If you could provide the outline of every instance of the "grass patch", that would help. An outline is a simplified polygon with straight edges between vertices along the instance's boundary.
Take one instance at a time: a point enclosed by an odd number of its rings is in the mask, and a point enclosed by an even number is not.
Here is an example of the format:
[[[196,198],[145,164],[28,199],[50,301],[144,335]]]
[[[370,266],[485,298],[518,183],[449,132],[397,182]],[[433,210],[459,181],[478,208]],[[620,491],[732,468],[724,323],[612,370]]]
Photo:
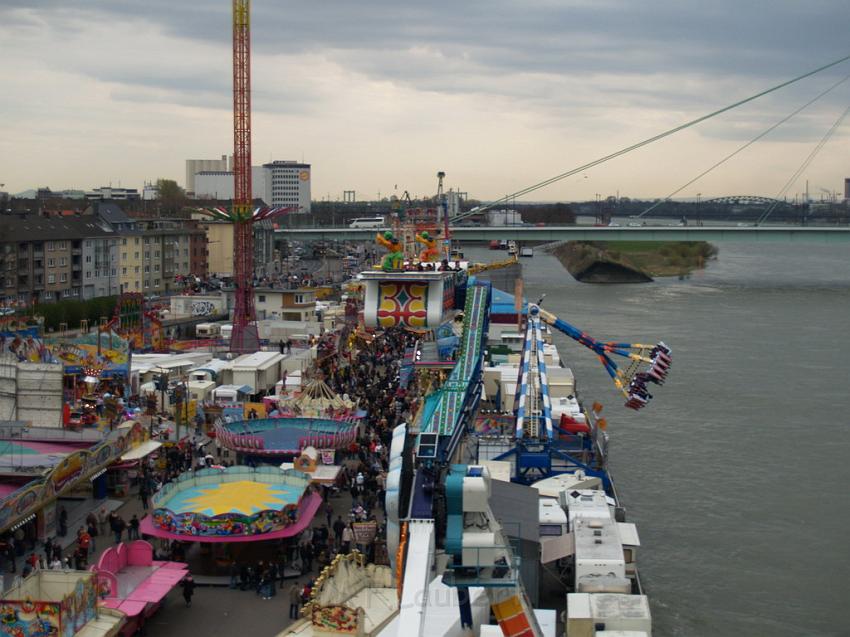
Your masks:
[[[706,261],[717,256],[717,247],[705,242],[623,241],[612,241],[608,242],[587,242],[614,260],[628,263],[654,277],[683,275],[705,266]]]

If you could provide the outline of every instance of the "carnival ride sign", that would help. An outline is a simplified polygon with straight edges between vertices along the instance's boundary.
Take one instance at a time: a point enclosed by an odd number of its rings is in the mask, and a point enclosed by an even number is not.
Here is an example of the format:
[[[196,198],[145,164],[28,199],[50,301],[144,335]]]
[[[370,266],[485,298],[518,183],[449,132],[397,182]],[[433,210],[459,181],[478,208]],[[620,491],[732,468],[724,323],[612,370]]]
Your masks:
[[[426,327],[428,315],[427,310],[428,291],[429,287],[428,282],[399,281],[381,282],[379,286],[377,315],[379,326],[384,327],[404,326],[411,327]]]
[[[140,423],[135,422],[132,427],[111,432],[106,440],[86,450],[80,450],[68,455],[45,476],[10,494],[0,502],[0,532],[7,529],[23,518],[36,512],[46,504],[70,489],[81,480],[91,476],[103,469],[126,452],[130,448],[145,440],[147,433]]]

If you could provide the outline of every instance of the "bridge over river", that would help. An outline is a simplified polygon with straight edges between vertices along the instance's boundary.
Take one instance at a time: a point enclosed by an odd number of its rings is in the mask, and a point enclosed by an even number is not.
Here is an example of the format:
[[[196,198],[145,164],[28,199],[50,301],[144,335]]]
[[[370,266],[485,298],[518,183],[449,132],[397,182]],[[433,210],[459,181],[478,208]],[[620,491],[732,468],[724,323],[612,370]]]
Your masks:
[[[452,239],[459,242],[470,241],[511,240],[539,243],[562,241],[660,241],[755,242],[808,242],[829,243],[850,242],[850,227],[842,226],[682,226],[650,226],[632,227],[571,225],[567,226],[514,226],[480,227],[460,226],[451,228]],[[352,241],[372,241],[377,233],[387,229],[377,229],[327,227],[323,228],[277,229],[278,236],[300,241],[329,240]]]

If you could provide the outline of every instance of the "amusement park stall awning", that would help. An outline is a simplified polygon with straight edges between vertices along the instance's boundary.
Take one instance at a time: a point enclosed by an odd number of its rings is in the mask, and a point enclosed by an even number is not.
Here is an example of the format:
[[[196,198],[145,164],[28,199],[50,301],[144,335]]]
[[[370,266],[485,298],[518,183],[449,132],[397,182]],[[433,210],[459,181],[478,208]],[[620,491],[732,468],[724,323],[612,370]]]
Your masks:
[[[143,458],[155,451],[162,446],[162,443],[157,441],[145,441],[121,456],[121,461],[131,461]]]

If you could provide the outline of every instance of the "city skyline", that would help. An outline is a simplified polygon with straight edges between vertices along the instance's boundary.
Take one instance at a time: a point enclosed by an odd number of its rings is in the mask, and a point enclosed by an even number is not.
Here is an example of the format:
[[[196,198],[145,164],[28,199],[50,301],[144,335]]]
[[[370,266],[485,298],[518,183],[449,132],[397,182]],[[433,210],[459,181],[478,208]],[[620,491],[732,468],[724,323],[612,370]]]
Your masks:
[[[341,199],[343,190],[357,190],[359,200],[408,192],[418,197],[436,192],[436,171],[447,172],[446,185],[481,199],[496,199],[744,98],[847,54],[845,39],[850,19],[839,2],[791,3],[722,2],[707,4],[656,1],[635,6],[622,2],[512,2],[411,5],[374,1],[351,5],[339,2],[297,7],[255,0],[253,7],[254,164],[281,157],[313,164],[313,200]],[[135,188],[161,177],[183,182],[184,160],[231,154],[230,2],[205,0],[181,7],[162,2],[134,3],[0,0],[0,31],[4,50],[1,152],[5,158],[0,180],[13,193],[41,186],[88,189],[112,183]],[[638,198],[664,197],[849,73],[849,61],[819,75],[653,145],[533,193],[528,200],[585,200],[617,194]],[[743,194],[776,195],[848,104],[850,82],[846,83],[677,197]],[[841,127],[787,193],[791,199],[809,183],[813,198],[823,190],[840,191],[847,174],[847,133]]]

